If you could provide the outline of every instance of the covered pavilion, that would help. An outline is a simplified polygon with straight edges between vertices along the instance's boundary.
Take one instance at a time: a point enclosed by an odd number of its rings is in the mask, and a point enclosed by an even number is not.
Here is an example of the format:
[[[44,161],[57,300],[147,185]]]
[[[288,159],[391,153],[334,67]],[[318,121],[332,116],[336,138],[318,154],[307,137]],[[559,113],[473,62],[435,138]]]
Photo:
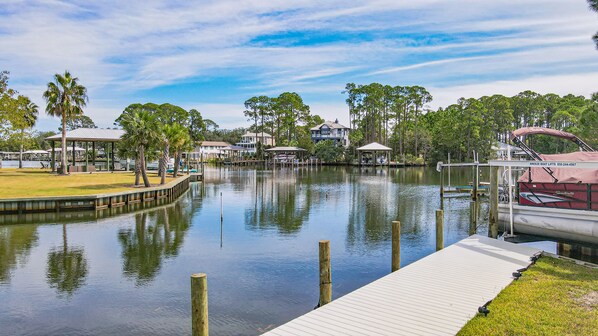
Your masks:
[[[389,155],[392,149],[386,146],[380,144],[376,142],[373,142],[369,144],[356,149],[358,153],[359,166],[363,165],[362,164],[362,157],[363,153],[372,153],[373,159],[373,165],[376,166],[377,156],[377,152],[381,152],[385,153],[386,163],[390,167],[390,159]]]
[[[120,140],[125,131],[118,129],[83,128],[79,128],[77,129],[66,132],[66,143],[71,142],[72,150],[72,165],[76,167],[76,149],[75,142],[85,143],[86,165],[86,171],[91,171],[90,168],[87,155],[89,142],[92,146],[92,165],[95,170],[96,158],[95,152],[96,143],[111,143],[111,148],[110,155],[107,153],[108,162],[107,166],[110,171],[114,171],[114,163],[115,143]],[[62,138],[61,134],[57,134],[46,138],[51,144],[51,165],[52,171],[56,171],[55,148],[55,142],[60,143]]]

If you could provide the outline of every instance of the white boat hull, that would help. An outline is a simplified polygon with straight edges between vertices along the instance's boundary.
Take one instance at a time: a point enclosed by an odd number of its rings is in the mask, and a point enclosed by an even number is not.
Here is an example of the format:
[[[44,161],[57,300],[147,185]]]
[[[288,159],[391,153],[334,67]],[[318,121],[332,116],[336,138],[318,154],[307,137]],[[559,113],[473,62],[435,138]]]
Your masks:
[[[513,224],[515,232],[579,241],[588,242],[594,244],[598,244],[598,211],[577,210],[527,206],[513,204]],[[510,232],[509,208],[509,204],[499,204],[499,224],[505,231]]]

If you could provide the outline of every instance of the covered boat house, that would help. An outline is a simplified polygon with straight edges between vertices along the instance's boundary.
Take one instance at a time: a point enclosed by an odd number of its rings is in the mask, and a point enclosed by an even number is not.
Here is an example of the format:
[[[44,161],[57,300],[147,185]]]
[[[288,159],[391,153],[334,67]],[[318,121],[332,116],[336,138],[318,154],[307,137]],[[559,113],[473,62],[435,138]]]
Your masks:
[[[390,166],[390,153],[392,149],[386,146],[380,144],[376,142],[369,143],[370,144],[357,148],[359,164],[360,166],[363,164],[376,166],[378,162],[381,165],[386,165]],[[364,158],[363,155],[365,153],[369,153],[371,156],[371,158]],[[378,158],[378,153],[383,153],[384,157],[381,159]],[[365,159],[365,162],[362,161]]]

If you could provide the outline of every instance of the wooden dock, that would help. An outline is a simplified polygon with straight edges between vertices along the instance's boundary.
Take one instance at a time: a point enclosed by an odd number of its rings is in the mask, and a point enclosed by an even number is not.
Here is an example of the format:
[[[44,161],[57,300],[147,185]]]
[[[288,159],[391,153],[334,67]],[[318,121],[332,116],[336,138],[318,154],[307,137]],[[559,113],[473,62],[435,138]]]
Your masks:
[[[476,235],[467,238],[352,292],[264,334],[269,336],[292,335],[454,335],[473,317],[477,314],[478,308],[496,297],[499,292],[513,281],[512,273],[521,268],[527,267],[531,263],[530,257],[541,252],[537,249]]]

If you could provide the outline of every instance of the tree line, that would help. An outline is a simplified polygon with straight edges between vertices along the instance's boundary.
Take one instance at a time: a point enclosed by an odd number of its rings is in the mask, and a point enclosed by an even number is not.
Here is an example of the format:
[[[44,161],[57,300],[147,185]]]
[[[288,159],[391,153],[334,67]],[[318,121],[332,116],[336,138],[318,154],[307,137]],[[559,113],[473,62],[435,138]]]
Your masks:
[[[591,145],[598,146],[598,136],[594,133],[598,126],[598,94],[594,94],[590,100],[583,96],[548,94],[544,95],[528,90],[511,97],[497,94],[478,98],[462,98],[450,106],[433,110],[426,105],[432,101],[432,95],[422,86],[392,86],[373,83],[366,85],[357,85],[348,82],[345,91],[352,131],[351,136],[352,146],[359,146],[375,141],[393,148],[393,160],[419,163],[436,161],[445,159],[450,152],[457,161],[472,161],[474,151],[480,154],[480,159],[492,158],[493,148],[499,142],[508,142],[510,131],[523,127],[544,127],[571,132],[582,137]],[[530,146],[543,153],[552,153],[575,150],[575,145],[550,137],[538,135],[527,139]]]

